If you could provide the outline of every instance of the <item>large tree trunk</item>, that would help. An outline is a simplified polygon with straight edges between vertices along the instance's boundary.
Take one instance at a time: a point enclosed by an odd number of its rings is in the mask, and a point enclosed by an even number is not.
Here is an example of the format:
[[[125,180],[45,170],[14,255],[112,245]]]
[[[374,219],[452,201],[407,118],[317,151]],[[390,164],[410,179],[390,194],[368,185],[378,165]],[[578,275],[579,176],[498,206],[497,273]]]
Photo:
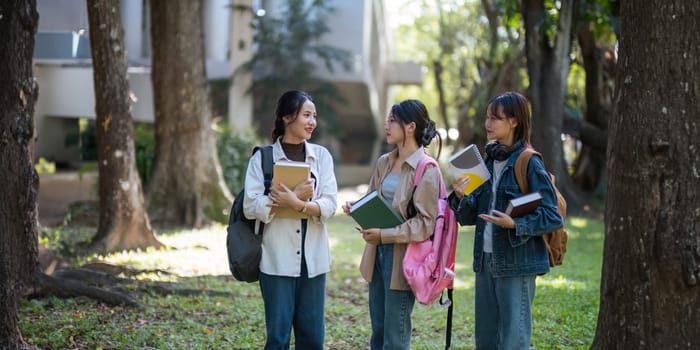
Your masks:
[[[232,201],[232,196],[225,185],[217,155],[215,139],[212,130],[212,116],[207,94],[200,9],[202,0],[151,0],[153,58],[152,77],[155,103],[156,151],[153,174],[148,187],[149,212],[153,221],[164,225],[187,226],[199,226],[213,219],[222,220],[226,217]]]
[[[20,299],[33,282],[34,273],[38,266],[37,207],[36,201],[38,190],[39,179],[34,169],[30,150],[34,141],[34,108],[37,95],[37,88],[32,69],[32,60],[35,36],[39,20],[35,0],[5,0],[0,7],[0,184],[0,259],[0,349],[20,349],[25,347],[18,325],[18,303]]]
[[[93,240],[93,246],[97,251],[104,252],[163,246],[155,237],[146,212],[141,182],[136,168],[133,135],[133,124],[130,107],[126,55],[124,47],[119,0],[88,0],[88,11],[93,67],[93,73],[96,103],[96,131],[99,178],[99,223],[97,233]]]
[[[564,95],[569,68],[569,60],[574,0],[562,0],[560,9],[558,13],[558,22],[554,34],[548,32],[552,29],[548,25],[544,0],[522,0],[521,8],[525,29],[525,48],[527,59],[527,66],[530,83],[528,96],[532,105],[532,145],[541,152],[548,170],[557,176],[557,185],[564,195],[567,201],[569,211],[577,212],[581,205],[581,200],[569,175],[563,153],[561,138],[563,119]]]
[[[621,1],[621,18],[620,55],[616,85],[618,89],[617,104],[609,125],[607,201],[606,205],[604,259],[601,280],[600,310],[593,349],[699,349],[700,301],[700,207],[697,199],[700,195],[700,83],[700,46],[697,41],[697,34],[700,30],[700,2],[680,0]]]

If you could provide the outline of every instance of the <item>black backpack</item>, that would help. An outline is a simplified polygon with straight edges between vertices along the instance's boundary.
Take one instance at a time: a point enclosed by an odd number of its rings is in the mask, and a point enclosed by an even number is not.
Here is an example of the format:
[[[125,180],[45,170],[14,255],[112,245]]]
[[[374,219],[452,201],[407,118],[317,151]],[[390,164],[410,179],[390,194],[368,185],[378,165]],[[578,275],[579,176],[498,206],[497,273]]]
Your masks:
[[[231,209],[229,221],[227,229],[227,248],[230,271],[238,281],[253,282],[258,281],[260,272],[259,267],[261,258],[262,250],[261,246],[264,223],[260,222],[258,233],[255,232],[255,226],[256,220],[247,219],[244,214],[243,208],[244,190],[241,190],[236,196]],[[261,149],[261,160],[264,176],[265,196],[269,193],[272,180],[273,159],[272,154],[272,145],[261,147],[255,147],[252,154]]]

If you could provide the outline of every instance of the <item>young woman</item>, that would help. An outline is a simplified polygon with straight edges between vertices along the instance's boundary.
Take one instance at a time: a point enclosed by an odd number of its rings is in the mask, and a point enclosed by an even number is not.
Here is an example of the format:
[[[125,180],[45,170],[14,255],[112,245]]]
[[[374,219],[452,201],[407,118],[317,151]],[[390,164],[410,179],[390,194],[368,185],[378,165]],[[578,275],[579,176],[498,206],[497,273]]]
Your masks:
[[[377,160],[375,168],[369,182],[369,191],[378,190],[381,194],[406,221],[399,226],[388,228],[366,228],[360,231],[366,243],[360,267],[362,275],[369,284],[369,306],[372,329],[371,349],[409,349],[411,336],[411,314],[415,300],[414,296],[404,276],[402,263],[408,242],[426,240],[433,233],[436,217],[438,200],[440,193],[440,173],[433,167],[428,167],[421,181],[413,192],[413,181],[416,168],[421,159],[428,156],[423,148],[429,145],[436,135],[435,123],[430,120],[427,110],[421,102],[416,100],[406,100],[394,105],[389,114],[384,127],[387,143],[396,147],[392,152],[383,155]],[[416,214],[410,217],[407,208],[412,196]],[[344,212],[348,214],[352,203],[348,202],[343,205]]]
[[[557,202],[555,192],[541,160],[533,156],[528,165],[527,178],[530,190],[540,192],[543,198],[541,204],[532,212],[521,217],[511,217],[503,213],[510,199],[523,195],[519,189],[513,169],[515,160],[525,147],[529,147],[530,131],[530,107],[528,101],[519,93],[507,92],[493,98],[488,104],[485,126],[487,137],[491,142],[486,145],[486,163],[492,178],[465,197],[464,190],[470,178],[455,178],[449,201],[461,225],[476,225],[475,234],[473,268],[476,274],[475,297],[475,335],[476,349],[529,349],[532,330],[531,317],[531,306],[534,299],[536,276],[549,272],[548,252],[541,235],[561,227],[564,221],[556,209]]]
[[[284,93],[277,102],[276,115],[272,136],[274,161],[285,160],[303,161],[310,164],[311,178],[294,188],[288,188],[283,185],[272,187],[269,195],[264,195],[263,175],[259,151],[250,159],[245,180],[244,212],[246,217],[264,222],[260,282],[260,287],[264,303],[267,338],[265,349],[288,349],[290,345],[290,330],[294,329],[296,349],[323,349],[325,331],[324,314],[326,274],[330,269],[330,254],[328,236],[325,223],[335,213],[337,206],[337,187],[331,155],[326,148],[308,141],[317,125],[315,106],[311,97],[307,93],[295,90]],[[294,219],[275,216],[277,208],[290,208],[308,215],[308,219]]]

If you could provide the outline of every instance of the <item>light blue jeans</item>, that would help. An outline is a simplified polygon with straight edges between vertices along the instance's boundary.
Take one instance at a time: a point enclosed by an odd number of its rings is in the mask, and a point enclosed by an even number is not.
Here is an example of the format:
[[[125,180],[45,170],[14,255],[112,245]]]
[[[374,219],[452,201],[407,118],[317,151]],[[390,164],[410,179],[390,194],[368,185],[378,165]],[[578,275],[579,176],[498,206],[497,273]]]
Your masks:
[[[536,275],[531,275],[512,277],[493,277],[491,271],[491,264],[492,254],[484,253],[483,271],[476,273],[475,295],[475,334],[476,350],[489,350],[493,349],[508,350],[529,349],[532,331],[532,323],[531,308],[535,295]]]
[[[393,265],[393,244],[378,246],[372,280],[369,284],[369,304],[372,332],[370,345],[372,350],[391,349],[410,349],[411,333],[411,315],[415,300],[412,291],[394,290],[390,289],[391,274]]]

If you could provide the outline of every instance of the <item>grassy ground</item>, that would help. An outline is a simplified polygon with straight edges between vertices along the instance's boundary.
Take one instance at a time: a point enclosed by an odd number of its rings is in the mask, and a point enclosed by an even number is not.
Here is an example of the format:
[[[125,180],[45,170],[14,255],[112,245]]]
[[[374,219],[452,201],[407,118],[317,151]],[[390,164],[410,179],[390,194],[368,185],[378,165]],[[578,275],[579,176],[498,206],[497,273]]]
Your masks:
[[[174,281],[183,288],[200,289],[204,294],[195,296],[164,296],[146,293],[138,297],[144,306],[140,308],[113,307],[84,298],[67,299],[49,298],[22,301],[20,314],[21,330],[29,342],[45,349],[261,349],[265,341],[263,308],[258,285],[237,282],[229,275],[225,247],[225,226],[215,226],[204,230],[175,232],[159,235],[159,239],[170,247],[163,250],[117,254],[99,258],[113,263],[124,264],[143,269],[162,269],[173,274],[150,273],[137,277],[146,280]],[[598,221],[571,218],[567,220],[570,237],[564,265],[538,279],[534,311],[534,346],[538,349],[588,349],[593,339],[598,308],[603,232],[602,224]],[[332,271],[328,276],[326,308],[326,349],[367,349],[370,334],[367,288],[357,269],[363,245],[349,218],[341,214],[333,219],[329,225],[333,262]],[[473,349],[473,312],[472,227],[460,231],[452,349]],[[443,349],[446,311],[437,304],[427,306],[416,304],[413,315],[412,349]],[[208,295],[206,291],[228,292],[225,296]]]

